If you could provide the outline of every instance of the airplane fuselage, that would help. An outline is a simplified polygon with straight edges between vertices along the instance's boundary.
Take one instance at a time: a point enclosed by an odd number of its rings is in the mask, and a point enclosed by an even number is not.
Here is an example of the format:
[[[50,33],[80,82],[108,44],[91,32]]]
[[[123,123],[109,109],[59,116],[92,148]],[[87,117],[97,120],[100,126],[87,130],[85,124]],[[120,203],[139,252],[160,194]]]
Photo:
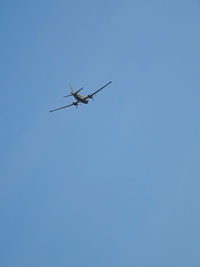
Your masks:
[[[83,96],[79,94],[73,94],[73,95],[77,101],[82,102],[80,103],[88,104],[88,99],[85,99],[85,96]]]

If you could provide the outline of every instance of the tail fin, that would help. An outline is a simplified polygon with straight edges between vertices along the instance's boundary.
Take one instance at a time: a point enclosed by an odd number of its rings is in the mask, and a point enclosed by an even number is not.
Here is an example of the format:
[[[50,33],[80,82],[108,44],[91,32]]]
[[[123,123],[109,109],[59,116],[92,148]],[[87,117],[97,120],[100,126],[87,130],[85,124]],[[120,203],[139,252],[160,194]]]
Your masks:
[[[73,86],[69,85],[71,90],[72,94],[75,94],[75,92],[72,87]]]

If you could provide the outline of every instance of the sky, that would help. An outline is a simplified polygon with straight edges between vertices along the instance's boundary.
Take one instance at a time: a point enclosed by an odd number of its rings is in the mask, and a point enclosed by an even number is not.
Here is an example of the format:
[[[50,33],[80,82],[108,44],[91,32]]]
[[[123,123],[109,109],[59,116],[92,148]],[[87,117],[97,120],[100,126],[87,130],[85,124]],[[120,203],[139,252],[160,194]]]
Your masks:
[[[1,63],[0,96],[1,129],[0,134],[0,168],[1,172],[0,187],[0,266],[7,267],[56,267],[101,267],[146,267],[179,267],[200,267],[200,215],[199,211],[200,195],[200,123],[200,79],[199,75],[200,63],[200,2],[196,0],[143,0],[121,1],[61,0],[9,1],[1,0],[0,5],[0,31],[1,35],[0,50]],[[87,95],[111,80],[112,84],[96,95],[95,100],[86,105],[82,105],[77,109],[73,107],[50,114],[48,110],[72,103],[72,99],[62,97],[69,92],[69,83],[74,89],[85,88],[82,92]]]

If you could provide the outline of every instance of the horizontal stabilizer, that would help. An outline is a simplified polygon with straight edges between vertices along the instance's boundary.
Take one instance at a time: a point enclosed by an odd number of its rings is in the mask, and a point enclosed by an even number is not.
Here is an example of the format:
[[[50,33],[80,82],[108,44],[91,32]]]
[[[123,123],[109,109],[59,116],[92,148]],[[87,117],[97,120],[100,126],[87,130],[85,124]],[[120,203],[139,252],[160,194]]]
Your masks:
[[[65,99],[65,97],[69,97],[73,95],[71,94],[69,95],[63,96]]]
[[[81,91],[84,87],[81,88],[77,91],[74,93],[76,94]]]

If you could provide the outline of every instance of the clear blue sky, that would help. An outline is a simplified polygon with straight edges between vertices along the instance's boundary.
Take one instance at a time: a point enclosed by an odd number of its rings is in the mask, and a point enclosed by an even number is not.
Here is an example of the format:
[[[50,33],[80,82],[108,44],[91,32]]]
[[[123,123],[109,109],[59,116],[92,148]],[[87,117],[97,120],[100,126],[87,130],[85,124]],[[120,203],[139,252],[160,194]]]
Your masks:
[[[5,267],[67,267],[147,267],[200,267],[200,214],[199,210],[200,196],[200,47],[200,2],[196,0],[142,1],[79,1],[24,1],[2,1],[0,3],[1,60],[0,99],[1,124],[0,139],[1,150],[0,157],[1,176],[0,183],[0,266]],[[84,86],[86,95],[110,80],[114,83],[97,95],[96,101],[82,106],[77,110],[73,107],[59,112],[49,113],[49,109],[70,103],[71,99],[62,99],[63,95],[69,93],[69,82],[76,89]]]

